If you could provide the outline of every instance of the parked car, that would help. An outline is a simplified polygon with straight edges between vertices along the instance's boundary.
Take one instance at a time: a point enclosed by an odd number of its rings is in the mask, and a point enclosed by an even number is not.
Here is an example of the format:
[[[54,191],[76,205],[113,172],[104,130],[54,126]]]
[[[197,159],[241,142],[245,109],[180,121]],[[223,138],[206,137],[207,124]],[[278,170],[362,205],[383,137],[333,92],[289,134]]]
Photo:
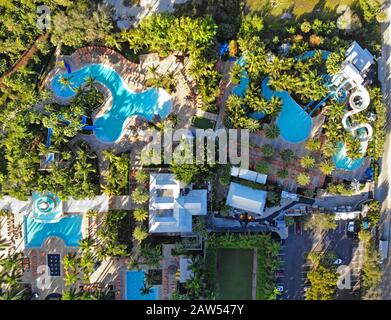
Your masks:
[[[340,258],[336,259],[333,263],[335,265],[341,265],[342,263],[342,259],[338,259]]]
[[[278,285],[277,288],[278,291],[282,293],[283,291],[284,293],[284,286],[282,285]]]
[[[347,228],[347,231],[353,233],[355,232],[355,222],[353,221],[349,221]]]

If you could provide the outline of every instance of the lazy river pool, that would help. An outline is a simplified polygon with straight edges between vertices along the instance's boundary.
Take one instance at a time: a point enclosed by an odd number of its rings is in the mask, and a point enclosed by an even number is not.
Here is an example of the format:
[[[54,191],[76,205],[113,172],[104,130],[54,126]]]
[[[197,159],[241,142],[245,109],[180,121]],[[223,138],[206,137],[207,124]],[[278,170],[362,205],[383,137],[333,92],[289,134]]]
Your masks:
[[[91,76],[96,81],[102,84],[111,92],[112,98],[112,103],[110,109],[102,116],[95,118],[93,129],[94,133],[99,140],[109,143],[113,143],[121,138],[125,127],[130,117],[134,115],[140,115],[151,121],[154,115],[158,115],[163,119],[170,113],[172,106],[172,99],[168,92],[162,89],[154,88],[148,89],[142,92],[134,92],[129,89],[123,81],[120,75],[113,69],[101,64],[92,64],[68,74],[68,73],[57,74],[51,82],[51,87],[56,96],[65,99],[72,98],[76,94],[75,89],[83,85],[87,77]],[[70,80],[70,86],[64,86],[61,82],[62,76]]]

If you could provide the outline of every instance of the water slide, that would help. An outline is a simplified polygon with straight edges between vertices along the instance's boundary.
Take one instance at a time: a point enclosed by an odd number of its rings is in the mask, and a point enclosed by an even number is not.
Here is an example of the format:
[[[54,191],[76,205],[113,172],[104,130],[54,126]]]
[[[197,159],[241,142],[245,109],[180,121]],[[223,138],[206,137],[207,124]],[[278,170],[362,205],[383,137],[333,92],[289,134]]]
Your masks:
[[[359,113],[366,109],[369,105],[370,101],[370,97],[368,91],[361,85],[356,87],[355,91],[350,95],[349,100],[349,104],[352,109],[345,114],[342,119],[342,124],[345,130],[349,131],[354,137],[358,137],[362,144],[362,151],[364,152],[366,149],[368,141],[370,140],[373,134],[373,130],[371,125],[367,123],[362,123],[351,126],[348,121],[348,118],[355,114]],[[358,131],[361,129],[366,129],[366,134],[361,134],[363,133]]]

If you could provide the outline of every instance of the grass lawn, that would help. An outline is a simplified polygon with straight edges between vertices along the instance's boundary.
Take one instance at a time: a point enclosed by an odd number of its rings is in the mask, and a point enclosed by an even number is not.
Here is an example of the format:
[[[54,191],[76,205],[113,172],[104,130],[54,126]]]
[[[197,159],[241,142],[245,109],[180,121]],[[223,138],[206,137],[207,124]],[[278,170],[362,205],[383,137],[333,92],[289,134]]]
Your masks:
[[[213,129],[215,125],[215,121],[206,118],[195,116],[194,116],[192,120],[192,126],[202,129]]]
[[[277,17],[289,9],[297,19],[304,15],[312,14],[315,9],[320,8],[322,9],[321,14],[323,15],[329,11],[334,12],[340,4],[352,6],[357,0],[274,0],[277,4],[276,6],[272,7],[271,3],[274,1],[272,0],[247,0],[247,4],[252,10],[257,11],[270,11],[270,15]]]
[[[217,258],[217,285],[220,299],[234,300],[236,299],[251,300],[252,296],[252,284],[253,262],[254,250],[250,249],[218,249]]]
[[[270,235],[260,234],[255,235],[229,234],[210,237],[206,243],[205,271],[208,284],[220,299],[251,299],[253,260],[253,255],[256,249],[257,257],[256,284],[256,299],[259,300],[269,299],[273,295],[275,284],[275,272],[280,266],[278,255],[279,251],[279,244],[271,239]]]

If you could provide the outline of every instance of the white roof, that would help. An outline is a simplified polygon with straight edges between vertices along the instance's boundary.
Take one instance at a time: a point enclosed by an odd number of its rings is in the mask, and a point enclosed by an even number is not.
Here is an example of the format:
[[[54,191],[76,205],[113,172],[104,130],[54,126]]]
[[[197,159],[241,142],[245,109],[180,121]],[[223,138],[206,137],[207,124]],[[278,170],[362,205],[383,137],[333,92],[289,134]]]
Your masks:
[[[348,49],[345,54],[346,58],[346,60],[351,62],[357,69],[360,73],[365,72],[374,62],[374,58],[372,54],[366,49],[363,49],[355,40]]]
[[[237,183],[231,182],[226,202],[226,204],[232,207],[243,210],[259,214],[263,214],[265,204],[266,202],[266,198],[267,192],[260,190],[254,189]]]
[[[231,166],[231,176],[239,177],[239,178],[259,183],[264,184],[265,184],[267,179],[267,175],[258,173],[255,171],[245,169],[233,166],[232,168]]]
[[[361,85],[364,81],[364,80],[360,74],[360,73],[354,65],[350,63],[349,63],[342,69],[343,75],[344,73],[345,78],[349,79],[355,83],[357,85]]]
[[[175,179],[173,174],[169,173],[152,173],[150,176],[150,189],[149,212],[149,233],[181,233],[192,232],[192,215],[207,215],[207,189],[193,190],[189,190],[187,194],[181,194],[181,188],[185,188],[180,182]]]

